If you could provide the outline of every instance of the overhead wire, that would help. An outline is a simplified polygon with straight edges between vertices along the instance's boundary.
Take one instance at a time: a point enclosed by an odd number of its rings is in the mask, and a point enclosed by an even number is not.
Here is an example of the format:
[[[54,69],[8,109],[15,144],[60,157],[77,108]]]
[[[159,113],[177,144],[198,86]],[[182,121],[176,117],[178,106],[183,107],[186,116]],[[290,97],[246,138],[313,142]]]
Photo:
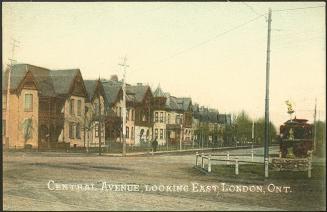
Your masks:
[[[261,17],[265,15],[263,14],[261,14],[256,17],[234,27],[218,34],[211,38],[201,42],[197,44],[185,49],[175,53],[176,54],[174,54],[159,61],[157,62],[160,63],[161,63],[171,59],[177,56],[194,49],[204,45],[226,34],[236,30],[243,27],[244,26],[259,19]]]

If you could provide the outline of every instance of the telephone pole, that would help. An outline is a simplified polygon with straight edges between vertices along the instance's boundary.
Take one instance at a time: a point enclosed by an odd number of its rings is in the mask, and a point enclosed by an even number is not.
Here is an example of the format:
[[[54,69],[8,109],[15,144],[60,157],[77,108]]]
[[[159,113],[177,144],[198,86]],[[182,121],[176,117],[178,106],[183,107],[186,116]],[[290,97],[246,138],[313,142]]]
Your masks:
[[[100,93],[100,78],[99,76],[97,88],[98,100],[99,103],[98,108],[99,112],[98,116],[99,114],[99,120],[98,118],[99,122],[98,132],[99,140],[99,156],[101,156],[102,147],[101,146],[102,138],[101,140],[102,134],[102,128],[101,124],[102,120],[101,113],[101,108]]]
[[[9,144],[10,140],[9,135],[10,115],[10,109],[9,111],[10,103],[10,90],[11,84],[10,86],[11,76],[11,72],[13,68],[14,63],[16,63],[15,56],[15,48],[18,47],[20,47],[16,44],[20,42],[14,39],[13,38],[12,45],[12,57],[8,60],[10,60],[10,67],[8,70],[7,88],[6,105],[6,133],[6,137],[5,146],[9,148]]]
[[[269,141],[270,137],[269,128],[269,89],[270,61],[270,47],[271,27],[271,14],[272,12],[270,8],[269,7],[268,18],[268,31],[267,46],[266,75],[266,88],[265,107],[265,136],[264,155],[264,161],[265,173],[265,177],[268,178],[268,174],[269,156]]]
[[[313,151],[316,151],[316,135],[317,129],[316,116],[316,112],[317,100],[315,97],[315,102],[314,117],[314,139],[313,143],[314,141],[313,146]]]
[[[126,55],[123,60],[123,63],[118,64],[123,67],[123,83],[122,87],[123,93],[123,97],[122,114],[122,122],[123,120],[122,127],[123,143],[123,147],[122,156],[126,156],[126,86],[125,82],[126,70],[127,67],[128,69],[129,65],[127,65],[127,60]]]

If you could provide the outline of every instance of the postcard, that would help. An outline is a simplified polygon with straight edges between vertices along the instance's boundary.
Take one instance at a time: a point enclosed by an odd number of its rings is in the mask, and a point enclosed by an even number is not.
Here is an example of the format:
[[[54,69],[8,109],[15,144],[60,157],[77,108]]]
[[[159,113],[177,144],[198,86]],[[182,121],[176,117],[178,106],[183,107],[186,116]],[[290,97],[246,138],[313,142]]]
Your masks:
[[[2,97],[3,211],[96,211],[276,211],[326,211],[326,93],[325,2],[103,2],[2,2]]]

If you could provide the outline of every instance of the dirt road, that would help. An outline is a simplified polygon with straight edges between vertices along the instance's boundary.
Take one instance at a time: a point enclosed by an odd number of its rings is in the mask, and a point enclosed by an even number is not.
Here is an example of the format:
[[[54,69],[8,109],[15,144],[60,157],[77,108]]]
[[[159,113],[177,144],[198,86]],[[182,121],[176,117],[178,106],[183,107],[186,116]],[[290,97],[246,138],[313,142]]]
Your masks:
[[[221,185],[226,181],[214,175],[206,175],[193,168],[194,162],[194,155],[162,155],[142,157],[112,157],[104,156],[56,153],[4,153],[3,162],[3,183],[4,189],[3,204],[4,210],[320,210],[325,207],[321,195],[323,191],[318,188],[303,187],[303,183],[291,185],[293,193],[285,193],[235,192],[201,192],[192,190],[194,183],[198,185]],[[124,191],[102,190],[103,182],[110,184],[119,184],[138,185],[141,190],[132,192]],[[144,186],[161,186],[177,185],[187,185],[190,190],[178,192],[170,191],[146,191]],[[94,184],[97,190],[69,190],[55,189],[55,184],[49,184],[50,181],[58,184],[58,189],[62,184],[73,185],[79,184],[88,185]],[[264,186],[272,182],[268,181],[258,183]]]

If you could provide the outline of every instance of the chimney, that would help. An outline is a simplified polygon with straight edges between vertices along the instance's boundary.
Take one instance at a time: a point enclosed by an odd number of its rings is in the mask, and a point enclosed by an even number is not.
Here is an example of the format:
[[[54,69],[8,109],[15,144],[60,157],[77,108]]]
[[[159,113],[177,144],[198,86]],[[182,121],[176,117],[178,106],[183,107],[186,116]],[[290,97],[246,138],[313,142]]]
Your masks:
[[[118,76],[116,75],[111,75],[110,80],[115,81],[117,82],[118,80]]]

